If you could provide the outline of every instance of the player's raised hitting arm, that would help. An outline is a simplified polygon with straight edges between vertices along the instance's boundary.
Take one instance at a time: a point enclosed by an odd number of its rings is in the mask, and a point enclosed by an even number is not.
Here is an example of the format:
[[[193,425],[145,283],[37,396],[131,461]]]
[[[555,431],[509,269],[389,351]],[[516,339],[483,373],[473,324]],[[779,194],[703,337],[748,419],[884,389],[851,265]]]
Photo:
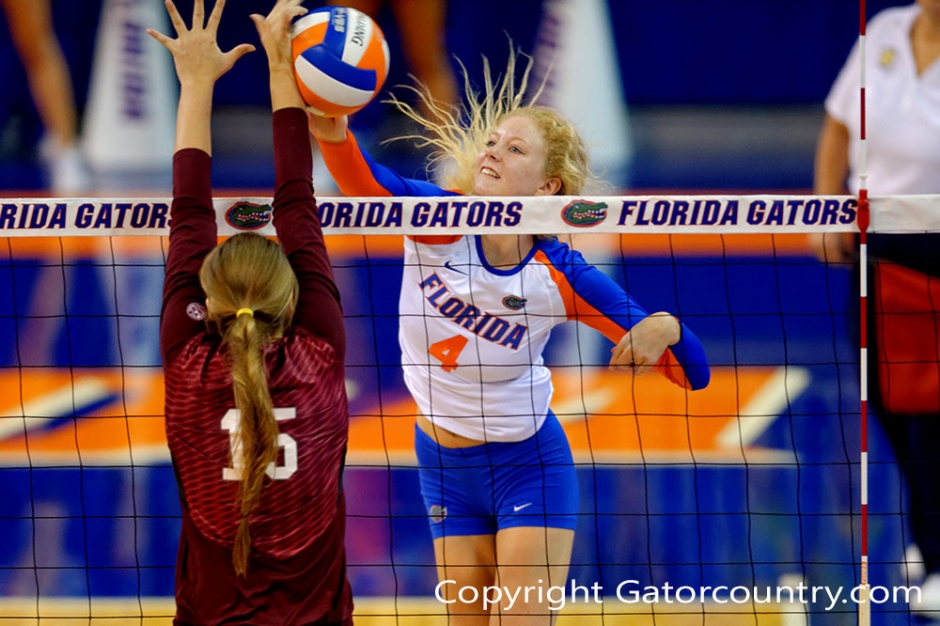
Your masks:
[[[348,129],[348,121],[345,116],[330,118],[308,113],[308,124],[310,132],[318,142],[325,163],[331,175],[343,193],[350,196],[434,196],[455,195],[453,191],[445,190],[429,182],[402,177],[391,169],[374,161],[370,155],[360,148],[353,133]]]

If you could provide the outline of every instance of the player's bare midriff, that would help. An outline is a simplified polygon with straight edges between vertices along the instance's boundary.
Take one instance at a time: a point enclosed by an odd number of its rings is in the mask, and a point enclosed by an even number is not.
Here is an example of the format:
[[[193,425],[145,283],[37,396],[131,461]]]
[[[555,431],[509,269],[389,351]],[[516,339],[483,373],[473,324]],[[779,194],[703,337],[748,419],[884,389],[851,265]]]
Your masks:
[[[464,448],[482,445],[484,441],[477,440],[458,435],[432,423],[429,419],[424,416],[418,416],[417,421],[417,425],[421,430],[442,447],[453,448]]]

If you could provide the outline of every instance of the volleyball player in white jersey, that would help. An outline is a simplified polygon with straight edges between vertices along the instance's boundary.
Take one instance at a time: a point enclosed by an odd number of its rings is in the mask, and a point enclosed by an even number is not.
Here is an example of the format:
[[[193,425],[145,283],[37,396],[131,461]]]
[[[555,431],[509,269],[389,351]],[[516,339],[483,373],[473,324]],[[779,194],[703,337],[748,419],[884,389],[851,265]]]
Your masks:
[[[869,302],[874,321],[869,324],[871,403],[896,455],[910,495],[911,548],[918,546],[926,569],[920,597],[913,596],[912,609],[935,616],[940,612],[940,493],[934,479],[940,469],[940,390],[937,379],[936,303],[931,292],[940,274],[936,235],[869,235],[869,258],[876,261],[870,268]],[[883,10],[867,25],[865,66],[866,84],[867,187],[872,195],[903,194],[940,194],[940,0],[919,0],[915,4]],[[826,115],[816,154],[815,192],[824,194],[857,193],[859,186],[859,145],[861,133],[860,50],[855,46],[826,99]],[[810,237],[818,257],[831,263],[856,263],[854,235],[830,234]],[[911,576],[911,583],[921,583],[920,576]]]
[[[552,327],[572,318],[597,328],[615,343],[610,365],[642,373],[654,367],[678,384],[694,390],[707,385],[709,368],[699,339],[666,311],[648,315],[614,282],[557,239],[523,235],[406,237],[403,284],[400,299],[400,336],[405,381],[419,408],[415,439],[422,491],[430,521],[441,582],[440,592],[448,601],[452,625],[489,625],[489,617],[480,600],[465,602],[460,588],[498,585],[509,590],[538,590],[496,607],[503,625],[516,626],[552,623],[545,590],[550,585],[565,585],[579,506],[577,477],[564,431],[549,407],[552,393],[551,376],[541,357]],[[399,106],[435,135],[435,145],[458,165],[449,184],[458,191],[447,191],[427,182],[403,178],[375,162],[359,148],[344,119],[311,116],[310,125],[333,177],[346,195],[372,196],[459,195],[525,196],[579,193],[589,175],[586,150],[575,128],[550,108],[523,105],[512,81],[512,60],[500,89],[490,86],[483,102],[470,102],[469,125],[461,126],[444,113],[434,123],[403,104]],[[502,218],[512,220],[512,210],[507,207]],[[435,110],[428,97],[424,107]]]

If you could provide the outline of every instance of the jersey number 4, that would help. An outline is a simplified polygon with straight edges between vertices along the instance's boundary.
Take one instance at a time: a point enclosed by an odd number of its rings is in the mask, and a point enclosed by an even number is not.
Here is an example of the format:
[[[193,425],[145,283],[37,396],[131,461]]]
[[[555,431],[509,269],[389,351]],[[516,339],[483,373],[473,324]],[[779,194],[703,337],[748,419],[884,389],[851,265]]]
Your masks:
[[[442,369],[449,372],[455,370],[458,366],[457,359],[467,344],[469,339],[461,335],[456,335],[449,338],[430,345],[428,349],[428,353],[440,361]]]
[[[241,481],[245,465],[243,449],[240,434],[240,411],[236,409],[229,409],[221,421],[221,428],[229,432],[229,439],[232,467],[223,468],[223,480],[232,481]],[[277,439],[278,446],[283,449],[283,465],[277,465],[273,462],[268,465],[265,473],[274,480],[285,480],[289,478],[296,472],[298,463],[297,443],[291,436],[285,433],[279,433]],[[273,411],[276,422],[285,421],[296,417],[296,408],[274,408]]]

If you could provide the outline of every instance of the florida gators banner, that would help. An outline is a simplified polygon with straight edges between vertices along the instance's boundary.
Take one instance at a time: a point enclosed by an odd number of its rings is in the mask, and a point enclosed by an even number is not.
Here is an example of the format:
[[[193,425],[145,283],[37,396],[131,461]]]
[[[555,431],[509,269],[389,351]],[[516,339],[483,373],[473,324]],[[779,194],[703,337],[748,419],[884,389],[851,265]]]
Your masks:
[[[463,196],[407,198],[322,198],[317,202],[325,234],[386,234],[437,235],[472,232],[478,234],[640,233],[773,233],[852,232],[857,230],[858,199],[851,196],[800,196],[756,195],[748,196],[621,196],[599,197],[552,196],[522,198]],[[171,199],[114,199],[87,198],[83,199],[0,199],[0,236],[100,236],[123,235],[161,236],[169,233]],[[871,200],[872,232],[940,232],[940,196],[878,196]],[[219,198],[214,199],[221,236],[251,231],[273,236],[271,198]]]

